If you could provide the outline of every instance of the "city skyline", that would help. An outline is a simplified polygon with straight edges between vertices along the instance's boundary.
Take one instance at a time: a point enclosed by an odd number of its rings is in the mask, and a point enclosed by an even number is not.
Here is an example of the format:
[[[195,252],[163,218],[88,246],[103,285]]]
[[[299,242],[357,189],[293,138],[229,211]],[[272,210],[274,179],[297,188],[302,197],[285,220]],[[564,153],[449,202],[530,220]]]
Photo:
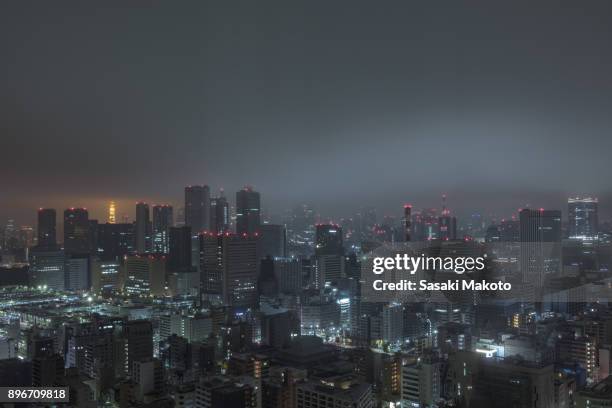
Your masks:
[[[612,146],[612,1],[462,2],[281,1],[86,2],[21,0],[2,4],[0,15],[0,234],[0,405],[130,408],[586,408],[612,407]]]
[[[174,209],[176,218],[177,211],[184,211],[186,201],[178,199],[173,201],[156,201],[139,200],[131,202],[111,199],[105,201],[100,201],[94,206],[80,206],[76,205],[62,206],[47,205],[15,212],[19,214],[26,214],[25,218],[18,218],[10,215],[4,219],[0,219],[0,225],[4,225],[10,220],[19,226],[23,225],[36,226],[36,210],[44,208],[49,208],[61,211],[72,208],[85,208],[89,213],[90,219],[95,219],[102,224],[109,221],[111,202],[116,213],[116,222],[136,222],[137,208],[139,203],[147,204],[151,210],[155,206],[170,206]],[[270,222],[275,223],[280,222],[297,207],[305,205],[314,210],[316,216],[324,222],[337,222],[343,219],[352,218],[366,209],[371,208],[375,209],[379,223],[386,217],[391,217],[398,221],[402,218],[405,203],[409,203],[417,212],[426,209],[435,209],[442,213],[445,203],[444,197],[448,194],[440,194],[437,198],[437,203],[432,200],[426,201],[432,205],[425,204],[412,200],[404,200],[388,211],[375,205],[364,204],[346,209],[342,212],[332,213],[325,213],[314,202],[306,202],[296,203],[292,206],[273,211],[266,204],[264,193],[261,207],[263,216]],[[545,206],[540,202],[532,203],[528,201],[521,205],[507,206],[507,212],[497,213],[486,209],[474,208],[470,209],[460,204],[456,207],[454,201],[451,196],[451,204],[449,209],[457,219],[459,225],[469,224],[471,216],[478,215],[486,223],[518,218],[521,209],[525,208],[557,210],[561,211],[564,222],[569,215],[568,201],[574,198],[583,197],[591,197],[599,200],[599,208],[600,222],[605,223],[611,221],[612,214],[606,211],[612,209],[612,202],[601,199],[595,195],[583,194],[576,194],[546,201],[553,204]],[[223,192],[231,209],[236,210],[235,193],[228,195],[228,191]],[[211,197],[218,197],[218,191],[211,190]]]

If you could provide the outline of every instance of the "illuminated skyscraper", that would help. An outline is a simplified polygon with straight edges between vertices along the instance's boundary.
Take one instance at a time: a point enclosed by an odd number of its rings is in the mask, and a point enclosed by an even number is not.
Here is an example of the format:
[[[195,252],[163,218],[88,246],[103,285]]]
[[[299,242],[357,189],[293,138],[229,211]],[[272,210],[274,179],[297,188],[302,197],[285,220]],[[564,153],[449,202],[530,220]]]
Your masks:
[[[210,226],[210,190],[207,185],[199,186],[197,185],[185,187],[185,225],[191,227],[191,231],[195,234],[204,230],[209,230]]]
[[[38,248],[53,249],[57,247],[56,234],[56,213],[55,209],[45,209],[41,208],[38,212]]]
[[[124,287],[124,291],[131,295],[149,295],[160,296],[164,293],[166,269],[165,257],[157,255],[147,255],[145,256],[138,255],[134,256],[129,256],[124,260],[124,264],[126,281]]]
[[[89,234],[90,229],[87,209],[83,208],[71,208],[64,211],[64,248],[67,253],[78,254],[88,253],[90,251]]]
[[[247,186],[236,193],[236,232],[239,234],[252,234],[259,231],[261,206],[260,205],[260,194],[252,189],[250,186]]]
[[[588,240],[593,240],[597,238],[598,230],[598,199],[589,197],[576,197],[568,199],[568,216],[569,238]]]
[[[166,205],[157,205],[153,207],[153,252],[158,253],[169,253],[169,228],[173,226],[173,210],[172,206]]]
[[[257,241],[256,237],[230,234],[219,234],[207,233],[200,235],[200,260],[202,291],[207,297],[219,297],[227,306],[240,307],[253,307],[257,301],[257,280],[259,268]]]
[[[135,230],[136,242],[136,252],[140,254],[150,252],[151,248],[151,224],[148,204],[143,202],[138,202],[136,205],[136,226]]]
[[[116,209],[115,202],[113,201],[111,201],[109,205],[108,223],[113,224],[117,223],[116,222]]]

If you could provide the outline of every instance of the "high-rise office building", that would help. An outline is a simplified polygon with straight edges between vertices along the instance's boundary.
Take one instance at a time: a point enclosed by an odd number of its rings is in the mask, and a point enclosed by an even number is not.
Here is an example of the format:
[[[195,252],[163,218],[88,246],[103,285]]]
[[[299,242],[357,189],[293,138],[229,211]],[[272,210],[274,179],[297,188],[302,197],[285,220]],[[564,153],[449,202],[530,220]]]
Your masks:
[[[123,291],[131,295],[147,295],[159,296],[163,295],[165,286],[166,264],[165,257],[157,255],[148,255],[144,256],[140,255],[136,255],[127,257],[124,262],[126,283]]]
[[[555,382],[556,374],[553,364],[535,363],[523,359],[503,358],[483,358],[480,353],[468,351],[459,351],[449,358],[449,365],[447,377],[451,381],[445,387],[450,395],[463,397],[467,401],[478,401],[474,406],[485,407],[556,407],[563,406],[555,403]]]
[[[520,213],[521,270],[522,270],[523,282],[533,283],[536,287],[541,288],[547,275],[557,274],[560,270],[561,230],[561,211],[555,210],[533,209],[522,209]]]
[[[152,242],[153,252],[158,253],[169,253],[169,230],[173,225],[173,208],[169,205],[157,205],[153,207],[153,227]]]
[[[270,256],[273,258],[282,257],[286,257],[286,230],[284,225],[268,224],[264,224],[260,226],[260,240],[261,256]]]
[[[286,258],[278,258],[274,260],[274,269],[279,286],[279,291],[282,293],[293,294],[295,295],[300,293],[302,289],[302,275],[302,263],[300,259]]]
[[[57,245],[56,232],[56,213],[55,209],[48,209],[40,208],[38,211],[38,229],[37,233],[38,241],[37,246],[42,249],[55,249]]]
[[[403,306],[399,303],[391,303],[383,305],[382,315],[381,313],[382,320],[381,331],[383,340],[389,343],[395,343],[403,340]]]
[[[117,261],[122,259],[126,255],[134,253],[134,224],[130,223],[117,223],[113,224],[107,223],[98,225],[98,249],[97,254],[102,260],[109,261]]]
[[[211,203],[210,214],[211,218],[210,223],[210,230],[213,232],[222,233],[230,230],[230,218],[229,205],[226,198],[222,194],[218,197],[211,198],[210,203]]]
[[[256,237],[230,234],[218,234],[208,233],[200,235],[200,260],[202,291],[205,295],[220,297],[226,305],[237,307],[250,307],[256,304],[257,298],[257,280],[259,269],[259,263]]]
[[[30,264],[31,282],[36,286],[45,286],[49,289],[63,291],[65,287],[65,255],[64,251],[57,248],[53,249],[35,248],[30,253]]]
[[[333,224],[316,224],[315,247],[315,255],[344,255],[343,240],[343,234],[342,229],[339,225]]]
[[[210,188],[206,185],[197,185],[185,187],[185,225],[191,227],[191,230],[195,235],[201,231],[210,229]]]
[[[261,220],[260,216],[261,210],[260,196],[259,192],[254,191],[251,187],[247,186],[236,193],[236,233],[241,234],[253,234],[259,231]]]
[[[123,327],[124,357],[123,365],[125,374],[133,375],[134,362],[139,361],[147,361],[153,357],[153,329],[151,321],[147,320],[132,320],[127,322]]]
[[[169,229],[169,248],[168,269],[172,272],[184,272],[192,269],[192,234],[190,226],[184,226],[182,227],[173,227]]]
[[[441,394],[443,380],[441,370],[442,364],[431,358],[425,358],[413,363],[403,365],[401,373],[402,383],[401,392],[402,406],[426,407],[435,405]]]
[[[269,256],[261,260],[260,267],[260,273],[258,279],[258,292],[260,296],[265,296],[271,298],[277,297],[279,287],[278,280],[275,273],[275,264],[273,259]]]
[[[87,253],[91,250],[89,241],[90,233],[90,228],[89,224],[88,213],[85,208],[71,208],[64,211],[64,248],[67,253],[73,253],[82,254]]]
[[[322,254],[320,255],[315,255],[314,260],[314,275],[312,281],[313,286],[318,289],[323,289],[327,284],[336,283],[340,280],[346,277],[346,264],[344,255],[332,254]]]
[[[598,230],[598,199],[590,197],[576,197],[568,199],[568,218],[569,238],[585,240],[593,240],[597,238]]]
[[[82,255],[74,254],[66,257],[65,270],[65,283],[64,285],[66,290],[78,291],[87,290],[91,287],[90,268],[90,259],[89,255]]]
[[[121,264],[117,261],[112,260],[110,261],[106,261],[95,258],[91,260],[91,285],[94,293],[99,293],[101,292],[110,293],[114,290],[119,290],[120,279],[120,270]]]
[[[151,252],[151,226],[149,206],[147,203],[141,202],[136,203],[136,214],[135,237],[136,240],[135,244],[136,252],[140,254]]]

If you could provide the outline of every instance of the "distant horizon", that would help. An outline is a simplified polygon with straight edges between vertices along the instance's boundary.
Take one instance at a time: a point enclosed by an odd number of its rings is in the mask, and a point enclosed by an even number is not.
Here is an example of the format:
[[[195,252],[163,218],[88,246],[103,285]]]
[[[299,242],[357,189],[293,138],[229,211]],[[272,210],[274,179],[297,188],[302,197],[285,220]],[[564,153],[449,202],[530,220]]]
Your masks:
[[[462,4],[402,3],[373,5],[369,2],[280,4],[198,2],[184,8],[169,2],[152,7],[106,3],[94,7],[21,1],[6,3],[0,16],[0,32],[7,63],[0,66],[0,118],[3,156],[0,162],[0,223],[13,216],[19,223],[32,224],[34,208],[85,206],[99,219],[103,202],[113,199],[121,203],[140,200],[181,203],[183,185],[207,183],[216,192],[222,185],[230,196],[244,184],[253,184],[262,194],[262,206],[275,214],[298,203],[312,203],[325,217],[349,216],[362,206],[376,206],[382,214],[398,214],[407,200],[418,207],[439,207],[441,193],[449,194],[449,206],[462,218],[473,210],[505,218],[524,204],[565,210],[564,198],[577,194],[592,194],[600,197],[602,219],[612,216],[612,188],[607,178],[612,150],[612,55],[609,51],[612,35],[606,16],[612,15],[612,2],[600,2],[554,7],[538,3],[486,3],[473,7]],[[122,203],[119,212],[134,212]]]
[[[47,201],[48,205],[43,205],[45,201],[43,196],[40,205],[31,208],[23,207],[17,210],[9,211],[4,207],[0,208],[0,226],[5,225],[9,219],[15,220],[16,225],[36,227],[36,213],[39,208],[52,208],[56,210],[59,224],[64,210],[74,207],[87,209],[90,219],[95,219],[102,223],[108,220],[108,206],[112,200],[116,205],[116,218],[118,224],[126,214],[130,222],[135,221],[135,207],[137,202],[145,202],[151,206],[167,204],[173,206],[175,222],[177,215],[177,210],[184,207],[183,197],[165,200],[148,197],[123,199],[119,198],[98,198],[67,200],[59,198]],[[457,217],[459,225],[465,225],[472,214],[478,214],[488,223],[493,220],[509,219],[513,216],[518,216],[518,211],[522,208],[543,208],[561,211],[564,223],[567,218],[567,199],[578,196],[598,198],[600,223],[612,220],[612,195],[578,194],[551,193],[547,195],[540,193],[541,200],[521,200],[515,195],[507,194],[508,198],[512,198],[517,204],[513,206],[510,204],[497,210],[488,208],[476,200],[469,203],[460,201],[452,194],[447,194],[447,204],[453,215]],[[395,207],[386,201],[377,203],[373,200],[345,207],[331,206],[324,200],[327,206],[318,204],[316,200],[302,201],[284,206],[270,205],[265,193],[254,187],[261,194],[262,206],[262,215],[277,223],[286,213],[301,205],[309,205],[323,221],[339,221],[344,218],[351,218],[362,209],[372,207],[376,209],[378,223],[387,215],[400,219],[403,215],[403,206],[408,203],[412,205],[415,212],[427,208],[442,209],[442,192],[436,197],[427,194],[424,200],[412,199],[398,200]],[[235,191],[226,190],[225,194],[231,207],[235,205]],[[500,201],[504,201],[504,193],[490,194]],[[217,194],[218,190],[211,189],[211,197]]]

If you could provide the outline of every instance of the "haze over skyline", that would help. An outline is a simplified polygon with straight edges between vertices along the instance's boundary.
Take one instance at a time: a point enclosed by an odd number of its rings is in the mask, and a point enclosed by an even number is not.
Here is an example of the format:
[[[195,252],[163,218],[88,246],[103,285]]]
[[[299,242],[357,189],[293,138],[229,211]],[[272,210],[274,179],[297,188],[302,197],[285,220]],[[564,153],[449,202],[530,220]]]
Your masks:
[[[105,207],[112,198],[132,219],[135,200],[181,205],[185,184],[209,184],[213,193],[223,186],[231,202],[240,187],[251,183],[262,195],[262,206],[275,214],[298,203],[312,203],[323,216],[349,216],[361,206],[376,206],[384,214],[400,215],[403,202],[412,202],[416,208],[440,206],[440,193],[447,192],[450,207],[462,215],[474,210],[506,217],[525,204],[565,209],[568,195],[587,194],[598,195],[603,220],[612,215],[612,190],[607,177],[612,149],[612,57],[610,53],[612,5],[607,2],[571,3],[551,9],[545,3],[445,4],[443,8],[431,4],[336,2],[191,3],[182,7],[167,3],[145,8],[112,1],[93,9],[76,2],[37,3],[27,1],[6,3],[0,16],[0,41],[6,63],[0,66],[0,120],[2,144],[0,166],[0,224],[13,217],[21,224],[33,224],[36,207],[86,206],[102,221]]]

